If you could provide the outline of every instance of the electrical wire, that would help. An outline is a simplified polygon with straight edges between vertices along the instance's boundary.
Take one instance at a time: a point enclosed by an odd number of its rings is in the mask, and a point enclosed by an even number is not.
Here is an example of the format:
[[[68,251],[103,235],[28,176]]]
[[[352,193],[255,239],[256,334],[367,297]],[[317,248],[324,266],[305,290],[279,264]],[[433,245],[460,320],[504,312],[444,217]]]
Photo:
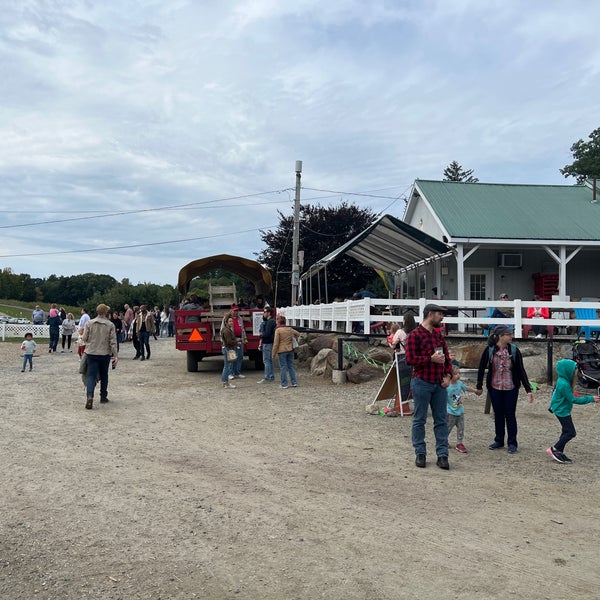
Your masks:
[[[136,214],[193,207],[204,208],[198,205],[216,204],[215,203],[241,199],[251,198],[267,194],[287,192],[291,188],[286,188],[281,190],[276,190],[225,198],[185,204],[167,206],[152,208],[123,211],[112,213],[89,216],[50,220],[29,223],[0,226],[0,229],[9,229],[34,226],[78,221]]]
[[[279,226],[277,225],[270,226],[220,234],[190,238],[175,240],[137,244],[114,246],[99,248],[82,249],[62,251],[16,254],[4,255],[0,255],[0,258],[15,258],[20,257],[43,256],[81,253],[98,252],[109,250],[116,250],[134,248],[156,246],[194,241],[204,240],[243,234],[266,230]]]

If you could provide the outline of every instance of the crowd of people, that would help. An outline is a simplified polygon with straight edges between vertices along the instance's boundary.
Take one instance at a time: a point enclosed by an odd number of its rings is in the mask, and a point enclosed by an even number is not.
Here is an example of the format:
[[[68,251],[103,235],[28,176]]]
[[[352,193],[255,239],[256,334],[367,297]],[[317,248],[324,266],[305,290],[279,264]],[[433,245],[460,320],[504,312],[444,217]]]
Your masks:
[[[463,395],[466,391],[482,396],[484,378],[494,414],[494,438],[489,446],[489,450],[500,450],[506,446],[509,454],[518,452],[516,408],[521,385],[525,390],[530,402],[534,401],[532,388],[525,370],[521,351],[512,341],[513,330],[507,325],[495,325],[480,359],[476,387],[468,387],[461,380],[460,370],[448,349],[442,330],[445,308],[435,304],[429,304],[423,309],[423,321],[417,326],[413,315],[405,314],[402,325],[393,322],[387,340],[388,345],[412,367],[411,388],[414,405],[411,437],[417,467],[425,468],[427,464],[425,429],[429,411],[432,415],[437,467],[449,470],[449,435],[455,426],[457,435],[456,450],[466,454]],[[171,337],[171,321],[174,335],[175,310],[170,307],[150,311],[146,305],[131,307],[125,303],[123,311],[113,311],[105,304],[98,305],[93,320],[83,308],[77,325],[72,315],[52,303],[47,316],[38,305],[32,313],[34,323],[46,322],[49,326],[49,353],[56,353],[62,325],[62,351],[70,352],[74,331],[78,328],[78,351],[86,384],[86,409],[93,409],[95,387],[100,383],[100,403],[108,402],[108,374],[111,363],[113,369],[117,366],[119,345],[129,339],[136,351],[133,360],[148,361],[151,356],[150,337],[156,339],[164,333]],[[274,360],[278,360],[280,371],[280,388],[296,387],[298,382],[294,364],[294,353],[300,333],[287,325],[285,315],[274,316],[274,309],[264,305],[259,332],[264,371],[260,384],[267,384],[275,380]],[[551,458],[560,463],[573,462],[564,454],[565,445],[577,435],[571,416],[573,404],[600,403],[600,396],[575,394],[577,364],[573,360],[563,359],[557,365],[558,382],[553,393],[549,409],[557,418],[561,427],[561,434],[557,442],[545,450]],[[236,389],[233,380],[246,378],[241,371],[247,342],[244,322],[236,305],[224,315],[220,330],[224,363],[221,378],[224,389]],[[37,347],[32,333],[27,332],[21,345],[23,355],[22,372],[33,369],[32,359]],[[180,305],[182,309],[193,310],[203,308],[203,301],[193,294]]]
[[[132,306],[126,303],[121,311],[113,311],[105,304],[98,305],[96,309],[96,317],[92,319],[86,308],[82,308],[80,317],[77,322],[72,314],[52,303],[47,314],[38,304],[32,312],[32,322],[36,325],[48,324],[49,330],[49,339],[48,352],[52,354],[58,351],[59,340],[61,344],[61,352],[72,352],[75,332],[77,332],[77,349],[80,362],[80,372],[84,375],[86,386],[86,409],[92,409],[95,389],[100,382],[100,403],[108,402],[107,390],[109,365],[116,368],[120,344],[130,340],[135,350],[134,360],[148,361],[151,357],[150,338],[156,339],[160,336],[171,337],[175,336],[175,307],[165,305],[162,310],[156,305],[151,312],[146,305]],[[27,332],[21,345],[23,355],[22,372],[33,370],[33,358],[38,346],[33,337],[33,333]]]
[[[414,403],[414,412],[411,434],[415,457],[415,466],[425,469],[427,462],[425,429],[429,408],[433,419],[433,430],[436,444],[437,466],[445,470],[449,469],[449,432],[455,425],[457,429],[457,440],[456,449],[461,452],[468,452],[463,442],[464,430],[464,408],[462,404],[462,395],[466,390],[482,396],[484,378],[494,412],[495,436],[488,449],[496,451],[506,447],[509,454],[515,454],[518,450],[516,409],[520,386],[524,388],[530,402],[534,401],[533,392],[524,367],[522,353],[512,341],[512,329],[505,325],[497,325],[488,340],[488,344],[482,353],[478,370],[476,387],[470,388],[460,382],[460,370],[454,365],[441,329],[442,323],[446,309],[433,303],[424,307],[422,322],[407,335],[404,342],[406,363],[412,367],[411,389]],[[550,408],[561,424],[561,436],[555,444],[547,449],[548,455],[558,462],[567,463],[572,462],[564,453],[564,447],[576,434],[571,417],[572,404],[600,403],[600,396],[580,396],[575,393],[576,379],[576,362],[564,358],[557,364],[558,383],[553,393]]]

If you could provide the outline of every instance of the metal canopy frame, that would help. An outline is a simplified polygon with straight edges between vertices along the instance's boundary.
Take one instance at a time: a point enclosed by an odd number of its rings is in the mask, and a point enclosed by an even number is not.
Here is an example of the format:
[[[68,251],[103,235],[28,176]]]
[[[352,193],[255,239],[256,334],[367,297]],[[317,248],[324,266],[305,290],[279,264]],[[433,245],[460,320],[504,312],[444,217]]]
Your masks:
[[[317,274],[343,253],[354,258],[363,264],[388,273],[392,273],[415,263],[449,252],[451,248],[442,242],[396,218],[390,215],[384,215],[378,220],[358,235],[312,265],[308,269],[302,276],[301,280],[306,280]]]

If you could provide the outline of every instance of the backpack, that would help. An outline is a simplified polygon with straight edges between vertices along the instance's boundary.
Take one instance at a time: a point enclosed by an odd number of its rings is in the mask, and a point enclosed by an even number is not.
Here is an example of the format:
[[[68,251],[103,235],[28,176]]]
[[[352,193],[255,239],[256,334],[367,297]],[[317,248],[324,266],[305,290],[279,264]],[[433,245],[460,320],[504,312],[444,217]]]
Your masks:
[[[511,357],[513,364],[515,363],[516,359],[516,354],[517,348],[515,344],[509,344],[511,351]],[[490,364],[491,364],[493,356],[494,348],[495,347],[490,345],[488,348],[488,360]]]

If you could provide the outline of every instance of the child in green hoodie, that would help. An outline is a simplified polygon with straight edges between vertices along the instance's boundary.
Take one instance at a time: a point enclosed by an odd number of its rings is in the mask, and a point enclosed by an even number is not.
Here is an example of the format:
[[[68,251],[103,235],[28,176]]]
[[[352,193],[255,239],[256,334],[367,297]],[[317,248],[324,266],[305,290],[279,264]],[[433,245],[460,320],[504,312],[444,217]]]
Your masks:
[[[564,446],[577,435],[571,416],[573,404],[586,404],[600,401],[600,397],[588,395],[584,396],[575,396],[574,390],[576,383],[576,362],[568,359],[558,361],[556,368],[558,379],[552,396],[549,410],[556,416],[562,427],[561,436],[557,443],[546,450],[549,456],[559,463],[572,463],[571,459],[564,454]]]

